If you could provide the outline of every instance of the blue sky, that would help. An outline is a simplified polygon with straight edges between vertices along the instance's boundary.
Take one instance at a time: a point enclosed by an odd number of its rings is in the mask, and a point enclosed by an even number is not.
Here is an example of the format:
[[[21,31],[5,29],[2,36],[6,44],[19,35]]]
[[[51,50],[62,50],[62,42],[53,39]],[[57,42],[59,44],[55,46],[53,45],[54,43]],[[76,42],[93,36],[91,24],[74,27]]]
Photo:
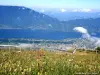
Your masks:
[[[33,7],[49,8],[81,8],[94,9],[100,9],[100,0],[0,0],[0,5],[16,5],[20,6]]]

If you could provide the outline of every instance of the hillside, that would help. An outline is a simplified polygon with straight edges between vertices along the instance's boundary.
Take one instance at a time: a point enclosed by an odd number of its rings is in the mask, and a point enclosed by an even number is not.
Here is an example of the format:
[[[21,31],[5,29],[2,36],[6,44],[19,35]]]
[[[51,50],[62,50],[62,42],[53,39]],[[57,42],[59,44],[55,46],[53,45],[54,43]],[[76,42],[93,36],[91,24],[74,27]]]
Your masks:
[[[100,18],[96,18],[92,19],[94,18],[91,18],[87,19],[81,19],[71,20],[63,23],[70,25],[73,29],[73,27],[81,26],[86,28],[86,30],[87,28],[89,32],[100,32]]]
[[[56,19],[43,14],[35,11],[29,8],[18,6],[0,6],[0,28],[23,28],[27,29],[25,28],[36,29],[49,29],[53,30],[53,28],[60,30],[59,29],[59,24],[60,24],[58,20]]]

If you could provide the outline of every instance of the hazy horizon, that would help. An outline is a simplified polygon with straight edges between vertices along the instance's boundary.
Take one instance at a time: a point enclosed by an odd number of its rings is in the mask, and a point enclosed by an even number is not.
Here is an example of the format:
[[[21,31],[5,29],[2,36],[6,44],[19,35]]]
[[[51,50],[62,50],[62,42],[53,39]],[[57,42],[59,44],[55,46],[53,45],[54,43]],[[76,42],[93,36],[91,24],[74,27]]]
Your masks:
[[[38,8],[43,9],[60,9],[64,12],[68,10],[79,11],[84,11],[88,12],[95,11],[99,11],[100,9],[99,5],[100,1],[100,0],[27,0],[29,1],[25,0],[15,0],[17,1],[13,0],[8,0],[10,1],[4,0],[0,0],[0,5],[7,5],[18,6],[22,6],[29,7],[34,9],[35,8],[40,9]]]

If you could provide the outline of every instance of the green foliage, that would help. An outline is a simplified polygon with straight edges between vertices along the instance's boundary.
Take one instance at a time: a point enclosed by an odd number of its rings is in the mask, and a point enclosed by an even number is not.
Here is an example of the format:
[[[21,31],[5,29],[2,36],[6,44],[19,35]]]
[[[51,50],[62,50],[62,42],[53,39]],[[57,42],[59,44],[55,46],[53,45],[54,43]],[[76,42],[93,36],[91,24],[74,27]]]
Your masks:
[[[100,52],[100,47],[98,47],[96,48],[97,52]]]
[[[73,53],[73,50],[69,49],[71,50],[67,50],[67,52],[72,53]]]

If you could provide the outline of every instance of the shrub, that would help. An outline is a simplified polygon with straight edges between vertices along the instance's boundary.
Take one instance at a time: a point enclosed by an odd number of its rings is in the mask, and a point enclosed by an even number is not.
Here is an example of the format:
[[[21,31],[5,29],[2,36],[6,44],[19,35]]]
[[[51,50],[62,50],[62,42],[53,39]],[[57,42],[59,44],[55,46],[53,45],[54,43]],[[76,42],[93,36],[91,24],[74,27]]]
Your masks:
[[[98,47],[96,48],[97,52],[100,52],[100,47]]]

